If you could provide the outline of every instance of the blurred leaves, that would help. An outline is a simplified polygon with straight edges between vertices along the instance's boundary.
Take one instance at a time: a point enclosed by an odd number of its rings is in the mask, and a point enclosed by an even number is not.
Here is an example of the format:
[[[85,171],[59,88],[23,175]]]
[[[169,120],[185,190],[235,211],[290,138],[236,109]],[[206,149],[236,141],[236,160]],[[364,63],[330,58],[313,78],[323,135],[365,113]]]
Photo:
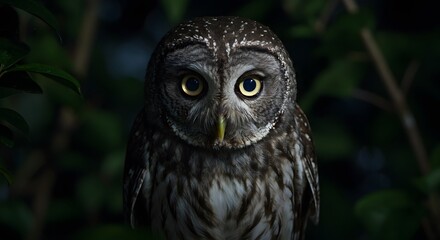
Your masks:
[[[9,236],[20,235],[21,240],[24,236],[30,229],[32,221],[32,213],[26,203],[22,201],[0,201],[0,226],[7,226],[7,228],[1,227],[2,231],[1,233],[2,239]]]
[[[0,122],[5,123],[11,127],[12,127],[26,137],[29,132],[29,127],[27,123],[23,117],[15,111],[10,109],[2,108],[0,108]]]
[[[188,4],[189,0],[159,0],[162,5],[164,9],[166,15],[171,24],[174,25],[178,23],[182,20]]]
[[[250,1],[243,6],[239,9],[237,11],[234,15],[241,16],[245,16],[248,18],[254,19],[255,20],[259,20],[263,18],[267,13],[269,9],[270,9],[274,6],[273,1],[259,0],[253,0],[255,1]]]
[[[14,146],[14,141],[13,132],[7,127],[1,124],[0,125],[0,143],[5,146],[11,148]],[[2,174],[6,172],[7,171],[1,171],[0,173]],[[8,176],[4,176],[8,179],[10,178]]]
[[[374,239],[393,240],[399,240],[412,239],[414,235],[419,227],[420,221],[423,214],[422,208],[417,205],[416,201],[405,192],[400,190],[386,190],[375,192],[364,197],[356,204],[355,209],[356,214],[363,222]]]
[[[440,191],[440,168],[437,168],[430,171],[427,175],[423,176],[416,181],[417,186],[425,193],[428,194]]]
[[[59,37],[60,29],[59,31],[59,26],[56,18],[45,6],[34,0],[0,0],[0,3],[7,4],[12,6],[23,10],[39,18],[45,22],[51,27],[55,30]]]
[[[0,38],[0,68],[0,73],[2,72],[1,70],[4,69],[8,68],[12,65],[16,63],[23,58],[28,54],[30,50],[28,46],[22,43],[16,42],[14,42],[5,38]]]
[[[297,0],[282,0],[284,8],[289,14],[289,16],[301,20],[301,22],[305,22],[308,24],[314,23],[318,17],[321,13],[328,1],[324,0],[311,0],[307,1]]]
[[[0,80],[0,98],[4,98],[14,94],[21,93],[32,93],[41,94],[43,91],[41,87],[31,78],[28,72],[22,71],[12,71],[4,73],[4,74]]]
[[[10,147],[10,148],[14,146],[14,140],[12,128],[16,133],[26,137],[29,132],[29,127],[27,123],[23,117],[19,114],[13,110],[4,108],[0,108],[0,142],[5,146]]]
[[[29,72],[41,74],[80,94],[80,86],[78,80],[66,72],[58,68],[48,65],[34,63],[20,64],[20,63],[30,51],[29,47],[23,43],[17,42],[11,39],[15,38],[10,37],[10,39],[4,38],[0,38],[0,97],[3,98],[20,92],[41,93],[42,91],[41,87],[30,77]],[[24,118],[14,111],[3,108],[0,111],[0,121],[7,124],[0,127],[0,143],[8,147],[13,147],[14,141],[10,127],[22,134],[22,135],[27,136],[29,128]],[[52,27],[59,35],[59,28],[55,17],[41,4],[32,0],[16,0],[12,1],[6,0],[0,0],[0,4],[7,4],[28,12],[40,18]]]
[[[9,185],[12,184],[12,177],[10,173],[3,167],[0,164],[0,175],[2,175],[6,180]],[[2,128],[4,127],[0,125],[0,128]],[[4,135],[2,134],[1,134],[0,137]],[[1,138],[0,141],[3,141]]]
[[[103,152],[108,152],[114,149],[122,144],[122,128],[117,116],[112,113],[100,110],[90,110],[88,111],[84,111],[81,117],[82,127],[79,133],[80,137],[85,145],[89,148],[94,151]]]
[[[55,81],[81,95],[80,86],[78,80],[68,73],[58,68],[48,65],[39,64],[33,63],[22,65],[17,65],[14,67],[7,70],[7,72],[11,72],[22,71],[37,73],[41,74]]]
[[[352,139],[347,130],[342,123],[336,121],[331,119],[326,119],[325,123],[319,125],[314,128],[314,140],[316,147],[317,155],[329,160],[341,159],[349,156],[354,150],[354,145]],[[337,141],[333,140],[337,138]]]
[[[97,178],[93,175],[82,177],[79,183],[77,188],[78,200],[88,212],[100,211],[101,206],[103,206],[106,200],[106,194],[105,194],[108,189],[103,186],[99,178]]]
[[[338,59],[340,60],[333,61],[330,66],[321,72],[315,81],[310,91],[303,97],[301,101],[301,105],[306,113],[312,106],[313,102],[315,102],[317,98],[324,95],[341,98],[351,96],[353,91],[357,86],[363,74],[363,66],[356,62],[351,61],[347,59]]]
[[[296,25],[290,28],[289,31],[289,35],[296,38],[310,38],[316,36],[316,30],[312,27],[314,26],[305,25]]]
[[[433,168],[440,168],[440,144],[437,144],[433,150],[430,155],[430,163],[431,163]]]

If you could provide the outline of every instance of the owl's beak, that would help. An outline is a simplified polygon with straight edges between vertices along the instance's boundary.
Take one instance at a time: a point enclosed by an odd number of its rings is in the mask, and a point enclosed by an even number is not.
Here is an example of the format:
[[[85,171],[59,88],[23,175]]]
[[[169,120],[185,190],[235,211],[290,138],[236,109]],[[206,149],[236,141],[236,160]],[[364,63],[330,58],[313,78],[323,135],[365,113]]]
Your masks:
[[[222,142],[224,138],[225,131],[226,125],[226,121],[223,115],[220,115],[217,124],[217,138],[219,142]]]

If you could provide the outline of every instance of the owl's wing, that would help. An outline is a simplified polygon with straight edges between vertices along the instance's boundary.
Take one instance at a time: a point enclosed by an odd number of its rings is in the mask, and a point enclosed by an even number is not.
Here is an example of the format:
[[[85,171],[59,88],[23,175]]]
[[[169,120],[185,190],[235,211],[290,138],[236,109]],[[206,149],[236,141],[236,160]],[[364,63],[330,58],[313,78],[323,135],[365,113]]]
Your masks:
[[[311,208],[309,213],[311,219],[314,223],[318,223],[319,217],[320,198],[319,185],[319,180],[317,162],[311,133],[311,129],[305,114],[303,112],[297,103],[295,106],[295,119],[297,127],[300,131],[299,137],[304,147],[302,159],[303,165],[307,180],[311,193],[311,202]],[[306,202],[304,203],[307,205],[310,203]]]
[[[142,186],[146,175],[148,171],[148,164],[149,159],[145,159],[147,156],[146,152],[147,150],[146,135],[147,135],[145,127],[144,114],[143,109],[138,115],[133,125],[127,147],[124,171],[123,184],[123,206],[124,216],[127,222],[133,227],[138,226],[147,222],[146,217],[148,216],[145,201],[145,197],[139,195]]]

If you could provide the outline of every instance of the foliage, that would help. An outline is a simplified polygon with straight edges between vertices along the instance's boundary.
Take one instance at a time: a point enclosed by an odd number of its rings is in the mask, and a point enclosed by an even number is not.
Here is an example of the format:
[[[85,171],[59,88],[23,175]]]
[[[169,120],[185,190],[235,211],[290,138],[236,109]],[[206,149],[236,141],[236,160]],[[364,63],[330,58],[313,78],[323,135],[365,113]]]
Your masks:
[[[440,187],[440,145],[438,141],[440,118],[434,114],[440,102],[439,90],[440,30],[428,20],[430,6],[418,5],[408,6],[403,3],[394,6],[391,1],[363,1],[356,13],[347,12],[343,1],[311,0],[307,1],[289,0],[210,1],[194,0],[127,1],[123,3],[117,0],[63,1],[47,0],[43,6],[38,0],[0,0],[0,15],[11,18],[0,23],[0,143],[0,174],[5,181],[0,183],[0,239],[121,239],[160,239],[146,230],[132,230],[122,222],[122,176],[125,147],[130,126],[143,103],[143,78],[147,61],[154,47],[166,31],[182,20],[204,15],[238,15],[255,19],[269,26],[283,41],[294,62],[298,86],[298,101],[310,119],[319,162],[321,187],[321,218],[318,226],[309,225],[308,239],[429,239],[429,227],[435,232],[440,228],[433,212]],[[359,32],[362,28],[370,30],[397,81],[422,136],[421,143],[429,156],[430,172],[421,172],[400,116]]]
[[[68,73],[58,68],[47,65],[34,63],[24,64],[20,64],[20,61],[24,59],[30,50],[26,44],[16,41],[13,36],[2,36],[0,39],[0,97],[4,98],[13,94],[21,92],[39,93],[43,92],[40,87],[32,78],[31,73],[39,73],[48,77],[48,78],[56,81],[68,88],[80,93],[80,89],[78,81]],[[28,136],[29,128],[24,118],[19,114],[13,110],[5,108],[0,108],[0,143],[8,147],[14,147],[13,131],[19,133],[23,136]],[[0,0],[0,6],[5,11],[15,12],[10,6],[24,10],[38,17],[58,31],[58,26],[54,16],[42,5],[37,2],[30,0],[20,0],[16,1]],[[10,184],[11,178],[5,169],[0,165],[2,169],[1,173],[5,176]]]

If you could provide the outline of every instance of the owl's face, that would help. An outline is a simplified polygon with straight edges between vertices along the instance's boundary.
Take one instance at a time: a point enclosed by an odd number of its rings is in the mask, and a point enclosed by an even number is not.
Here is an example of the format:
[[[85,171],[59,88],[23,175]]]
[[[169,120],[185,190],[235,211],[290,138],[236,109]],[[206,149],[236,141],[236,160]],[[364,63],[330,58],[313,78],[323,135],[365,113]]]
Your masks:
[[[265,137],[275,125],[286,104],[293,104],[295,88],[294,76],[290,61],[281,43],[266,27],[252,21],[239,18],[224,17],[190,21],[180,25],[166,36],[161,45],[162,52],[156,53],[156,58],[160,63],[149,69],[153,69],[152,80],[161,114],[165,121],[177,136],[191,145],[207,148],[219,149],[226,148],[241,148],[256,142]]]

